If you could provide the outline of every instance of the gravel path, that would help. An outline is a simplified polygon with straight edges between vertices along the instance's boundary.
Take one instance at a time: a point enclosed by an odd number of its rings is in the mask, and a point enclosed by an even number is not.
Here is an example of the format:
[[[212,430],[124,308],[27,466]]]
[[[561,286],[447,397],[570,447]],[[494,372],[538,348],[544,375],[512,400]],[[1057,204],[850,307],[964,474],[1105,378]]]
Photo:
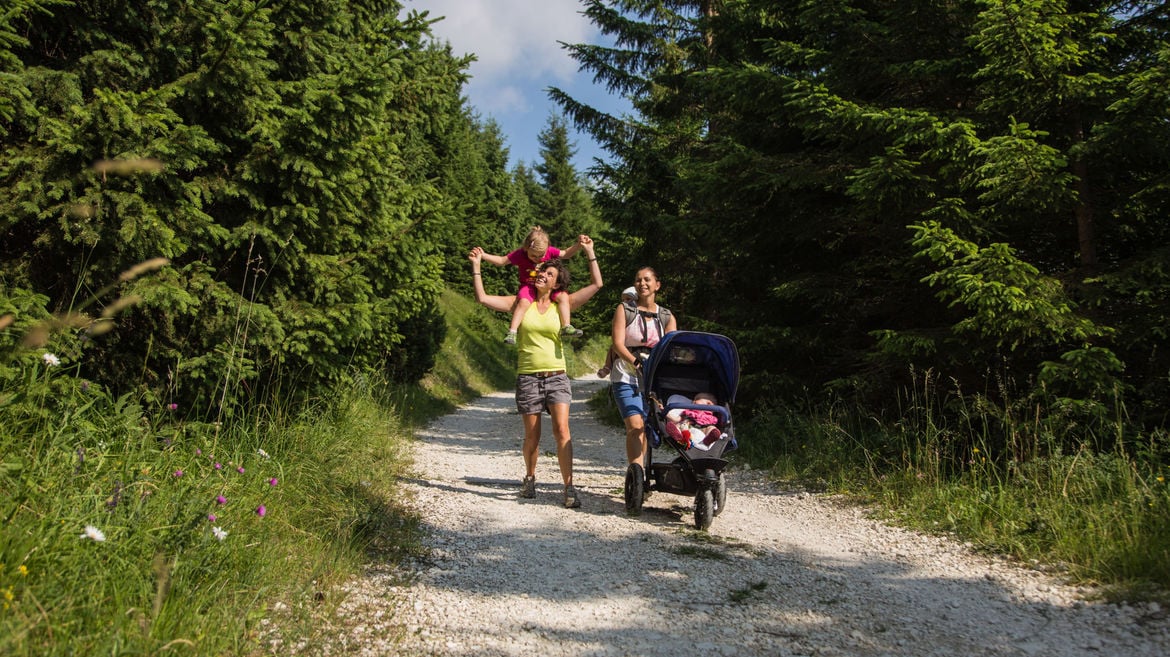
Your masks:
[[[572,426],[581,509],[564,510],[550,427],[546,417],[535,500],[519,499],[520,425],[511,393],[489,394],[418,433],[415,480],[408,484],[429,535],[430,558],[395,572],[373,571],[349,586],[329,652],[362,655],[493,655],[535,657],[623,655],[722,656],[854,655],[859,656],[1050,656],[1161,657],[1170,653],[1170,625],[1166,611],[1154,603],[1129,606],[1085,602],[1086,591],[1063,585],[1046,574],[976,554],[952,541],[893,528],[867,518],[866,512],[826,497],[773,488],[751,471],[728,469],[728,505],[706,534],[693,531],[693,499],[661,493],[651,495],[640,518],[625,515],[621,490],[625,465],[622,433],[593,421],[583,402],[602,381],[575,380]]]

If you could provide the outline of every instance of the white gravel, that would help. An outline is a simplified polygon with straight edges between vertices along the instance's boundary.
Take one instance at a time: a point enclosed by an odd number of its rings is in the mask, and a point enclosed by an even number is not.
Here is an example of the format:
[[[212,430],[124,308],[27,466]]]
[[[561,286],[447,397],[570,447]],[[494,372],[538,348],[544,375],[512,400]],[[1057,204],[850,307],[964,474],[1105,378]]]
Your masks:
[[[521,475],[520,424],[511,393],[497,393],[480,399],[418,433],[415,478],[408,484],[428,534],[429,558],[391,572],[376,568],[350,585],[324,653],[362,655],[642,656],[1048,656],[1161,657],[1170,653],[1170,627],[1165,610],[1156,604],[1118,605],[1087,601],[1091,592],[1062,584],[1050,575],[979,554],[956,542],[887,526],[830,497],[774,488],[750,470],[729,469],[727,506],[706,534],[693,531],[693,499],[655,492],[641,517],[626,516],[621,490],[625,467],[622,431],[596,423],[582,401],[603,382],[575,380],[572,431],[582,509],[563,509],[551,430],[546,417],[535,500],[517,497]]]

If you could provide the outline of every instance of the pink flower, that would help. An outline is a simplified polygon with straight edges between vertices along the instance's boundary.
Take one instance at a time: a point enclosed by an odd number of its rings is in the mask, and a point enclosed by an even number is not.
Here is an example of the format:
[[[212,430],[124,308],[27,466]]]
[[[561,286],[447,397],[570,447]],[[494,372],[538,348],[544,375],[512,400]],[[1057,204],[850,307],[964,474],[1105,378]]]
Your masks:
[[[278,483],[278,479],[274,477],[268,480],[269,485],[272,486],[276,486]]]
[[[266,506],[262,504],[257,507],[256,512],[257,516],[264,517],[266,514]]]
[[[172,402],[167,405],[168,410],[173,411],[177,410],[178,406],[177,403]]]
[[[178,478],[183,476],[184,472],[180,469],[177,469],[173,474],[174,477]]]
[[[207,518],[209,522],[216,522],[217,518],[216,514],[211,513],[213,514],[208,514]]]
[[[202,453],[201,449],[197,448],[195,451],[195,452],[197,456],[201,456],[202,454]]]
[[[238,472],[242,474],[245,473],[245,468],[242,466],[238,466],[237,469]]]
[[[223,469],[221,463],[217,462],[215,463],[214,464],[214,469],[219,470]]]
[[[223,495],[218,495],[215,499],[217,504],[221,505],[226,504],[227,500]]]

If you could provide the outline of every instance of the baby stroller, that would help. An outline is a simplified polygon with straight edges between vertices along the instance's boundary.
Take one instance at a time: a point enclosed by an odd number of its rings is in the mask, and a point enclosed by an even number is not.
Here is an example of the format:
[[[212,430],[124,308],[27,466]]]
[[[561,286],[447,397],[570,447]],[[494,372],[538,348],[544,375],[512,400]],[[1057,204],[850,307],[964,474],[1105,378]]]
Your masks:
[[[695,497],[694,526],[700,530],[708,529],[714,517],[721,513],[726,503],[726,487],[722,471],[728,462],[722,456],[737,447],[730,409],[735,397],[740,367],[737,349],[732,340],[722,335],[701,332],[678,331],[666,334],[643,361],[640,389],[646,414],[647,457],[648,471],[636,462],[627,468],[624,491],[627,512],[640,513],[646,492],[658,491]],[[715,416],[717,430],[704,441],[677,440],[678,430],[668,427],[668,414],[678,409],[709,413]],[[667,443],[679,456],[670,462],[653,462],[653,449]],[[690,402],[700,392],[715,396],[717,405],[697,405]]]

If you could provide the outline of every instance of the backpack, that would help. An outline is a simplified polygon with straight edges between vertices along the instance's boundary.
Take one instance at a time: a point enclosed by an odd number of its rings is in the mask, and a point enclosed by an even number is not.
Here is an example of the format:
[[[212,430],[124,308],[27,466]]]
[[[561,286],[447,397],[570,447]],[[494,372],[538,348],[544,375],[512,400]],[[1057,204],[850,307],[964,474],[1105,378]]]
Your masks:
[[[658,327],[658,334],[661,336],[665,334],[665,327],[667,326],[672,313],[669,309],[659,304],[657,313],[648,313],[638,310],[634,303],[623,302],[622,305],[625,311],[625,317],[627,326],[632,322],[636,315],[641,315],[644,317],[654,317]]]

